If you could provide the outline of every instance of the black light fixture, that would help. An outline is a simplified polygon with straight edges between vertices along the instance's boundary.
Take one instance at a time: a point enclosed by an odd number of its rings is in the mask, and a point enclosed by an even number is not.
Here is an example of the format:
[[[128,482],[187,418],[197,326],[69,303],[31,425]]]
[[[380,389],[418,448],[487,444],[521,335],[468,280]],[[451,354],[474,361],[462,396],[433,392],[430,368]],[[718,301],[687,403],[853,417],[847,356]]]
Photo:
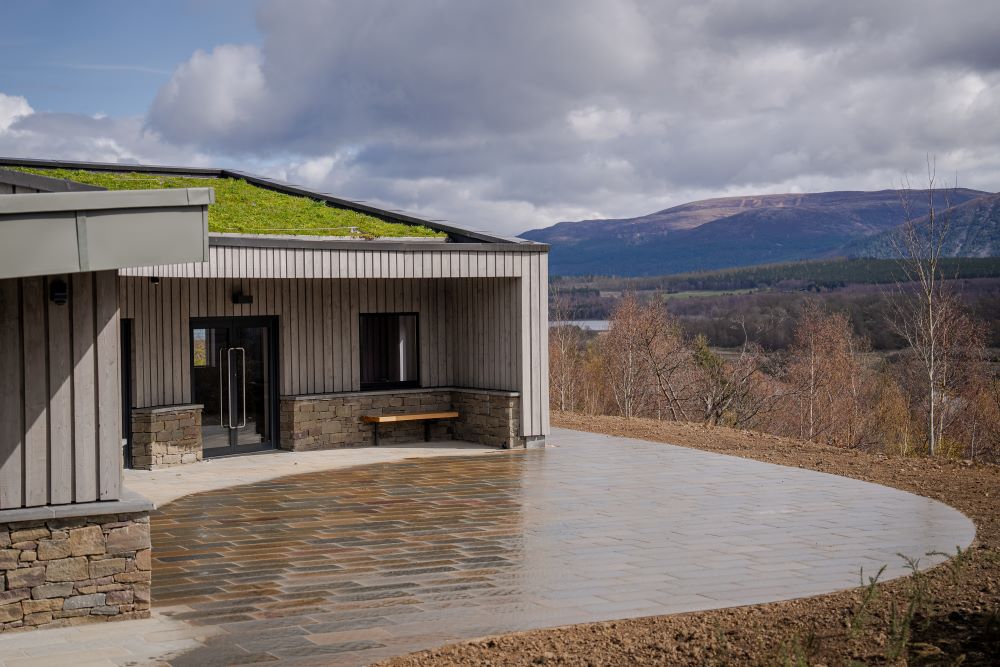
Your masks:
[[[157,276],[151,276],[149,280],[150,284],[156,286],[160,285],[160,278]]]
[[[253,303],[253,296],[245,294],[241,291],[233,292],[232,299],[232,303],[235,305],[249,305]]]
[[[69,296],[68,285],[63,279],[54,279],[49,284],[49,297],[52,303],[60,306],[64,305],[68,302]]]

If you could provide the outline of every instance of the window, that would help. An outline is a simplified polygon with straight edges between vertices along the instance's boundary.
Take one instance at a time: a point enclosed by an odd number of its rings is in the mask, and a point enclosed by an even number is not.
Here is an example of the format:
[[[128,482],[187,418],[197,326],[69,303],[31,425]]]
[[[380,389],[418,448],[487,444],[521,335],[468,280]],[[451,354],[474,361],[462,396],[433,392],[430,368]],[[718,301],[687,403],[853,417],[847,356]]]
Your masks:
[[[217,347],[215,329],[195,328],[193,331],[193,367],[200,368],[215,367]]]
[[[360,314],[360,348],[361,386],[362,390],[394,387],[415,387],[419,385],[417,326],[417,314]]]

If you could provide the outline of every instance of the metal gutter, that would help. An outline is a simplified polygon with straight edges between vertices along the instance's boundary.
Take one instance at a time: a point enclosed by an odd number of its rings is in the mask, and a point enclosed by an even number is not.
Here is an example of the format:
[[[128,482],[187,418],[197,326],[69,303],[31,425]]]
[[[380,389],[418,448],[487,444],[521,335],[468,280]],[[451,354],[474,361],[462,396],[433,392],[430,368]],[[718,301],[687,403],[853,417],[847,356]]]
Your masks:
[[[461,251],[492,252],[535,252],[544,253],[549,251],[549,245],[540,243],[512,243],[500,241],[488,242],[471,242],[457,243],[444,240],[427,238],[395,239],[388,237],[374,240],[309,236],[308,235],[286,236],[209,234],[209,245],[213,247],[231,247],[297,249],[362,251],[429,252],[457,252]]]

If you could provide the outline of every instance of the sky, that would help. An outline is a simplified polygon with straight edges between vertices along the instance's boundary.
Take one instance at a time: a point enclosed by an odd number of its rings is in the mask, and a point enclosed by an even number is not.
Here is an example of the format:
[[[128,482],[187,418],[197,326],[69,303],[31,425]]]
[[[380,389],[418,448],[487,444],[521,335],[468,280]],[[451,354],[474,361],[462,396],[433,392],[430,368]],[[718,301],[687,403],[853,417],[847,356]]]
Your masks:
[[[898,187],[907,174],[919,186],[931,155],[942,181],[993,192],[1000,189],[1000,13],[995,0],[839,0],[420,0],[143,0],[35,0],[4,5],[0,37],[0,156],[237,167],[334,194],[461,225],[510,235],[568,220],[638,216],[697,199],[733,195]]]

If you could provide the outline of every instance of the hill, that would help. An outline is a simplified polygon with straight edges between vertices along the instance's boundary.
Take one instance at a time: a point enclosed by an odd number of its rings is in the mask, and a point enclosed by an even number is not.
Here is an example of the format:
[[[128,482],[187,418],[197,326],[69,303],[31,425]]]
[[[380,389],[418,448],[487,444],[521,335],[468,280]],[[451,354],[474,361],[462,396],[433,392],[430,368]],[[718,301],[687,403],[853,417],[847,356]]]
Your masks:
[[[937,221],[947,226],[948,230],[944,243],[944,255],[951,257],[991,257],[1000,255],[1000,193],[976,198],[937,213]],[[893,238],[899,234],[899,227],[849,244],[842,250],[845,257],[892,258],[897,256],[897,246]],[[916,229],[926,229],[929,220],[925,217],[914,222]]]
[[[890,230],[906,219],[897,190],[870,192],[853,191],[718,198],[686,204],[636,218],[564,222],[520,235],[524,238],[551,244],[550,270],[553,275],[607,274],[632,276],[669,274],[827,257],[855,241]],[[936,206],[963,203],[989,193],[964,189],[935,193]],[[910,192],[918,216],[927,212],[928,191]]]

